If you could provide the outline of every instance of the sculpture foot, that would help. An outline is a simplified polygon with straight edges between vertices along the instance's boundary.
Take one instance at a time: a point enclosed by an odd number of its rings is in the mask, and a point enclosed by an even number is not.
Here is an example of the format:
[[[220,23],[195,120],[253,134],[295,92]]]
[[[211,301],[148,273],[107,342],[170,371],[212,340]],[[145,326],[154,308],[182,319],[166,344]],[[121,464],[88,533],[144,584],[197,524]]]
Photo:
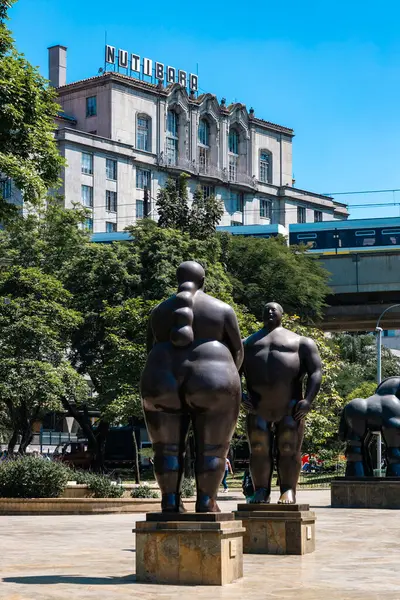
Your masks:
[[[258,488],[250,499],[249,503],[252,504],[266,503],[270,503],[270,493],[268,489],[266,488]]]
[[[161,503],[162,513],[178,513],[182,514],[187,512],[181,500],[180,495],[176,494],[163,494]]]
[[[278,501],[278,504],[295,504],[296,502],[296,498],[294,490],[290,489],[282,493]]]
[[[215,499],[207,498],[209,499],[205,499],[197,500],[196,505],[195,512],[203,513],[208,512],[217,513],[221,512],[221,511]]]

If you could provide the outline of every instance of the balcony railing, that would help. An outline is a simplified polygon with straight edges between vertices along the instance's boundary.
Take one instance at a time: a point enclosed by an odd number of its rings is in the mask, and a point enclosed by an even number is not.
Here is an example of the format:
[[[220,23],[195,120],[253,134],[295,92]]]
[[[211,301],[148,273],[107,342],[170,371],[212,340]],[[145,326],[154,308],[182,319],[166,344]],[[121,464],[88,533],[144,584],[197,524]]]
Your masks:
[[[208,176],[219,180],[226,183],[234,183],[248,186],[254,189],[257,187],[256,177],[240,172],[229,172],[226,168],[220,169],[213,165],[207,164],[200,164],[195,160],[191,160],[184,158],[177,157],[177,158],[168,156],[166,153],[162,152],[158,155],[158,165],[166,167],[180,169],[194,174]]]

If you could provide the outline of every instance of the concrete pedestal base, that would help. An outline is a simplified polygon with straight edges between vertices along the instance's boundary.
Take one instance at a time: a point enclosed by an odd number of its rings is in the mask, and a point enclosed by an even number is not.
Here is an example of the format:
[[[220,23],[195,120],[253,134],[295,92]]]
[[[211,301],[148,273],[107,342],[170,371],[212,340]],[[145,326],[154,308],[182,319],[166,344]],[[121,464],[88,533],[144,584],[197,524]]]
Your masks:
[[[146,521],[136,523],[136,527],[133,531],[136,535],[136,576],[138,582],[149,582],[159,584],[224,585],[243,577],[243,535],[245,531],[240,521],[234,520],[232,513],[191,513],[171,515],[159,513],[148,513]]]
[[[352,478],[339,477],[331,482],[331,506],[337,508],[359,508],[392,509],[400,509],[400,478],[384,477],[375,477]]]
[[[309,505],[253,504],[239,504],[238,509],[235,513],[235,518],[241,521],[246,530],[243,541],[243,552],[251,554],[296,554],[300,555],[315,551],[315,513],[309,510]]]

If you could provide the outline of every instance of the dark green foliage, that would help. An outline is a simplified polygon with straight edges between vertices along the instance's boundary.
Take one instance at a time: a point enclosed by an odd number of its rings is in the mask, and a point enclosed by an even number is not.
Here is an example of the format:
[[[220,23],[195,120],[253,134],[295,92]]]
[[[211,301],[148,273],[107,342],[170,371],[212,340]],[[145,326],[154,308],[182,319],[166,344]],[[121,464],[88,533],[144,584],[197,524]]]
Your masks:
[[[193,497],[195,495],[196,491],[196,487],[194,479],[188,478],[184,478],[182,483],[181,492],[182,497],[185,498]]]
[[[189,234],[191,238],[200,239],[205,239],[211,235],[215,234],[216,228],[224,212],[223,204],[214,195],[204,198],[202,188],[198,186],[194,194],[193,201],[190,209],[188,202],[187,174],[182,173],[177,180],[169,178],[164,188],[159,189],[157,200],[157,208],[159,216],[158,227],[173,229]]]
[[[81,471],[71,471],[70,478],[80,484],[86,484],[93,497],[98,498],[119,498],[123,496],[124,492],[124,488],[120,485],[113,483],[111,479],[105,475]]]
[[[1,3],[0,20],[0,172],[13,179],[16,185],[23,193],[24,201],[37,205],[45,196],[47,189],[57,184],[61,167],[65,163],[58,151],[54,135],[55,124],[54,119],[59,109],[55,101],[55,93],[48,83],[30,63],[16,50],[11,36],[6,24],[8,8],[12,6],[14,0]],[[0,217],[3,219],[11,214],[10,206],[0,197]]]
[[[23,457],[17,457],[0,462],[0,497],[7,498],[55,498],[60,496],[63,492],[68,481],[69,471],[62,463],[50,461],[41,458],[25,456]]]
[[[372,382],[376,387],[377,373],[377,360],[376,341],[375,336],[368,334],[358,334],[344,333],[335,335],[333,339],[340,351],[340,355],[344,365],[338,377],[337,386],[340,394],[344,397],[348,398],[354,392],[352,391],[367,382]],[[389,349],[382,347],[382,379],[400,374],[400,366],[398,358],[391,353]],[[372,389],[371,385],[368,389]]]
[[[134,498],[159,498],[159,492],[152,490],[148,484],[143,484],[133,489],[131,493],[131,497]]]
[[[274,301],[280,303],[288,314],[297,314],[304,323],[314,323],[321,318],[326,295],[330,292],[327,283],[327,272],[323,270],[315,258],[302,251],[288,247],[285,241],[279,238],[273,238],[267,239],[220,234],[223,251],[223,259],[233,287],[233,297],[236,302],[243,305],[260,320],[264,304],[269,301]]]

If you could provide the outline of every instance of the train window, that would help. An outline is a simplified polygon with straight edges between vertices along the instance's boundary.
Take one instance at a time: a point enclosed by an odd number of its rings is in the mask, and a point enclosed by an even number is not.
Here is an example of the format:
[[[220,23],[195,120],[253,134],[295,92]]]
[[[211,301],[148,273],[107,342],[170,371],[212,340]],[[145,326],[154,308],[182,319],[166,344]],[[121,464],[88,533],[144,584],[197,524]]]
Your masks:
[[[298,240],[310,240],[318,238],[316,233],[306,233],[304,234],[298,234],[297,237]]]
[[[375,230],[361,230],[355,232],[356,237],[358,236],[362,237],[361,236],[367,237],[374,236],[375,234]]]
[[[297,234],[297,240],[301,243],[302,243],[306,244],[309,248],[317,248],[317,241],[316,243],[317,238],[317,234],[315,233],[304,233],[302,234]]]
[[[400,229],[385,229],[381,230],[382,236],[386,236],[383,239],[383,245],[399,245],[400,243]]]
[[[355,231],[356,241],[356,245],[359,246],[374,246],[376,243],[376,234],[375,230],[358,230],[360,231]]]

